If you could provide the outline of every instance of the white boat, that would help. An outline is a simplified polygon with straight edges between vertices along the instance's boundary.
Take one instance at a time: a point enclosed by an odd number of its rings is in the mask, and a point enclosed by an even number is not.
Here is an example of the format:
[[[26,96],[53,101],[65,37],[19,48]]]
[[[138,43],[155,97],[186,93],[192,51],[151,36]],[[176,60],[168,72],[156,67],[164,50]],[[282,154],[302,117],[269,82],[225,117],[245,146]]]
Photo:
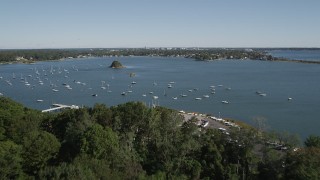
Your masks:
[[[143,97],[146,97],[146,94],[142,94]]]
[[[258,91],[256,91],[256,94],[262,96],[266,96],[268,94]]]
[[[12,86],[12,83],[8,80],[6,81],[8,85]]]
[[[209,125],[209,121],[207,120],[202,120],[201,122],[201,126],[204,127],[205,127]]]
[[[183,97],[187,97],[187,95],[186,94],[182,94],[179,96]]]
[[[92,94],[93,97],[97,97],[99,95],[95,94]]]
[[[289,96],[288,101],[292,100],[291,96],[290,98]]]
[[[43,102],[43,100],[42,99],[38,99],[37,102]]]
[[[229,104],[229,102],[224,100],[225,101],[220,101],[225,104]]]
[[[196,100],[202,100],[202,98],[198,97],[196,98],[194,99]]]
[[[173,87],[172,84],[168,84],[168,88],[172,88]]]
[[[125,96],[126,94],[126,92],[122,92],[121,95]]]
[[[60,91],[56,89],[52,89],[52,91],[56,92]]]
[[[0,96],[3,96],[2,92],[1,94],[0,92]]]
[[[133,91],[132,90],[128,90],[127,93],[132,93]]]
[[[158,96],[153,96],[153,99],[158,99]]]
[[[177,100],[179,98],[177,97],[173,97],[172,96],[173,100]]]
[[[136,82],[134,81],[132,81],[131,84],[136,84]]]
[[[209,98],[209,95],[203,95],[204,98]]]
[[[189,90],[188,91],[188,92],[192,92],[194,90],[191,89]]]

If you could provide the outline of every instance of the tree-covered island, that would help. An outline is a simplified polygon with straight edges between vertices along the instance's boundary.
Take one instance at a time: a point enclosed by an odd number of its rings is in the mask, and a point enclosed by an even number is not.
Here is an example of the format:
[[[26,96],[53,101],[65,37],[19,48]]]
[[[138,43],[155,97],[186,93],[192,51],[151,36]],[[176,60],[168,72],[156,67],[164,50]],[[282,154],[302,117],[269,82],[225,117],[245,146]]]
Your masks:
[[[142,179],[280,179],[318,179],[320,175],[320,136],[311,136],[306,139],[304,147],[297,147],[294,136],[284,133],[266,133],[250,127],[230,128],[228,133],[216,129],[199,127],[194,117],[186,121],[179,112],[162,107],[150,108],[139,102],[131,102],[111,107],[101,104],[96,104],[95,106],[63,111],[58,113],[44,113],[28,108],[5,97],[0,97],[0,179]]]
[[[113,61],[111,65],[110,64],[110,68],[121,69],[119,68],[124,68],[124,66],[120,63],[122,62],[117,61]]]

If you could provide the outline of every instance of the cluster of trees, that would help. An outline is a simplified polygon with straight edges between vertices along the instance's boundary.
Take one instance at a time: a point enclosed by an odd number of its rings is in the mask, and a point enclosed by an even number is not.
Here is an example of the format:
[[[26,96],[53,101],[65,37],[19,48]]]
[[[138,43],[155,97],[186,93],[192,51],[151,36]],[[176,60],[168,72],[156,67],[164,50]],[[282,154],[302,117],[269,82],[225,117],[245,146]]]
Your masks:
[[[74,49],[39,49],[35,50],[4,50],[0,51],[0,62],[15,62],[20,56],[21,60],[27,63],[28,62],[40,61],[49,60],[56,60],[68,57],[76,57],[81,54],[88,54],[90,50],[84,50],[78,49],[80,50]]]
[[[265,144],[271,140],[254,129],[248,128],[239,130],[235,129],[228,135],[213,129],[202,129],[197,126],[194,119],[185,122],[182,116],[173,110],[162,107],[150,108],[139,102],[132,102],[108,108],[105,104],[97,104],[93,107],[74,110],[66,110],[59,113],[43,113],[25,107],[5,97],[0,97],[0,179],[16,179],[20,178],[27,179],[99,179],[316,179],[320,177],[320,136],[310,136],[305,142],[306,147],[296,150],[278,151]]]
[[[107,56],[163,56],[167,57],[172,56],[181,56],[198,60],[204,60],[227,59],[243,59],[245,58],[259,60],[271,60],[274,58],[271,56],[267,56],[264,52],[260,50],[250,51],[243,49],[232,49],[210,48],[200,49],[192,48],[188,49],[178,48],[171,49],[161,48],[143,49],[145,48],[134,48],[130,49],[50,49],[28,50],[0,50],[0,62],[16,62],[18,57],[25,63],[37,61],[51,60],[55,60],[72,57],[73,58],[88,56],[97,56],[95,57]]]

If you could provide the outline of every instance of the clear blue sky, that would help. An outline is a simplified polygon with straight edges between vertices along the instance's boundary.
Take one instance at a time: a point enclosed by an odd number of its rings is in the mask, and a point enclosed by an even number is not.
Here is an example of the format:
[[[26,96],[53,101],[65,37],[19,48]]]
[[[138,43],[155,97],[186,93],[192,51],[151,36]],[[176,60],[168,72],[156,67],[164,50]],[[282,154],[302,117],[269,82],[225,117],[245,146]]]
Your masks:
[[[109,0],[0,0],[0,48],[83,48],[90,47],[94,48],[105,47],[222,47],[320,47],[320,0]]]

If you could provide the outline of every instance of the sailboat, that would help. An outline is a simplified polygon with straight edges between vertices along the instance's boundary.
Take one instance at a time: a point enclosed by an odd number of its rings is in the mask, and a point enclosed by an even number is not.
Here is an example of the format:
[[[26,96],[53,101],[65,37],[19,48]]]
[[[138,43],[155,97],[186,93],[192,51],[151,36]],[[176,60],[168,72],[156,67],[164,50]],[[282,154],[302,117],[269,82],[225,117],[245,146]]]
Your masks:
[[[229,104],[229,102],[225,100],[224,101],[220,101],[222,102],[220,103]]]
[[[164,96],[167,96],[165,89],[164,91]]]
[[[181,97],[187,97],[187,95],[185,94],[180,94]]]
[[[107,88],[104,86],[105,82],[105,81],[101,81],[101,89],[105,90]]]
[[[26,86],[30,86],[30,85],[27,80],[27,78],[25,78],[25,84]]]

